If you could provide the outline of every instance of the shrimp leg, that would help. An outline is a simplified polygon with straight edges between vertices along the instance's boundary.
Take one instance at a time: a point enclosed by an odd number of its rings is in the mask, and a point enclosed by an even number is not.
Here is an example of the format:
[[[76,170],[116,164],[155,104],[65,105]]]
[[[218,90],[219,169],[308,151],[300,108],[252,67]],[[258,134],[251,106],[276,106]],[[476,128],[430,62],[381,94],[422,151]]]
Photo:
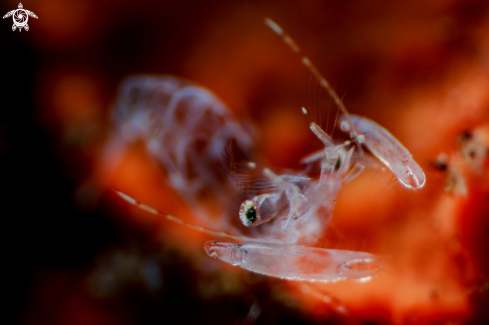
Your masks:
[[[285,222],[282,227],[282,230],[285,230],[288,226],[290,221],[293,220],[294,216],[300,217],[305,215],[310,208],[307,198],[303,195],[301,191],[297,185],[293,183],[285,181],[279,177],[277,175],[267,168],[263,170],[264,175],[268,177],[271,181],[275,182],[280,189],[285,192],[289,203],[290,210]]]
[[[360,133],[356,136],[363,140],[361,141],[369,150],[376,157],[395,174],[401,184],[409,189],[420,189],[425,185],[426,179],[425,175],[422,169],[413,158],[409,151],[390,133],[387,130],[376,123],[366,118],[354,115],[350,115],[348,119],[342,116],[340,120],[341,129],[346,132],[353,129]]]
[[[318,282],[334,282],[344,280],[355,280],[365,282],[370,280],[383,267],[380,258],[370,253],[354,251],[318,248],[295,245],[282,245],[258,243],[239,245],[229,243],[209,241],[205,245],[205,250],[208,255],[255,273],[290,280]]]

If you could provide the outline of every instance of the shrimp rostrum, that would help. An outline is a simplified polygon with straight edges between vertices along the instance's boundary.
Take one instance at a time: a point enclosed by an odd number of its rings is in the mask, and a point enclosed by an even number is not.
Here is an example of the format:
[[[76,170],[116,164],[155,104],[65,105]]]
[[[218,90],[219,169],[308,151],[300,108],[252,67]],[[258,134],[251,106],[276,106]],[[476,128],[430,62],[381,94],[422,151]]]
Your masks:
[[[241,152],[253,153],[253,141],[221,102],[208,90],[173,77],[133,77],[124,83],[119,94],[119,108],[117,118],[123,137],[134,136],[143,137],[150,154],[160,161],[166,170],[170,185],[198,209],[203,189],[211,190],[229,209],[224,209],[227,225],[212,223],[222,228],[217,230],[193,224],[151,208],[120,192],[124,199],[150,212],[195,229],[245,243],[240,245],[233,243],[210,241],[204,247],[208,255],[255,273],[291,280],[331,282],[342,280],[367,281],[383,267],[380,258],[367,252],[312,247],[330,223],[336,198],[342,187],[363,171],[369,159],[363,150],[363,146],[384,165],[390,169],[402,185],[408,189],[421,189],[425,183],[424,173],[413,157],[392,134],[371,120],[350,114],[332,88],[289,36],[272,20],[266,18],[265,22],[300,57],[302,62],[320,82],[340,109],[340,129],[349,134],[350,140],[338,144],[315,121],[309,124],[310,129],[323,145],[322,149],[307,156],[302,160],[303,170],[278,173],[240,156],[241,162],[231,164],[224,158],[231,139]],[[188,144],[198,140],[205,150],[198,151],[201,156],[195,156]],[[239,205],[239,200],[244,195],[227,189],[230,184],[239,189],[246,188],[248,197]],[[230,181],[226,182],[213,169],[229,170]],[[132,89],[138,90],[137,101],[129,101]],[[213,129],[199,129],[210,121],[215,121]],[[313,178],[309,172],[319,166],[320,174]],[[307,108],[302,108],[302,113],[307,114]]]

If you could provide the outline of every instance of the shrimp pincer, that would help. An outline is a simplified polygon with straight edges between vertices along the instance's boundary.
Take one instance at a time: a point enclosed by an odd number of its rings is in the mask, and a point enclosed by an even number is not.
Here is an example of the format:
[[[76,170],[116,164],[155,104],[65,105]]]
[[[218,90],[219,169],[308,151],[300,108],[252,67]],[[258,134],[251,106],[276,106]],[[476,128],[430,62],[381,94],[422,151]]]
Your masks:
[[[407,188],[412,189],[420,189],[425,185],[426,179],[424,172],[417,162],[413,159],[413,155],[389,132],[384,128],[372,121],[364,117],[357,116],[349,114],[348,118],[345,116],[340,117],[340,128],[345,132],[350,132],[355,129],[356,136],[362,139],[360,142],[368,148],[370,152],[395,174],[401,184]]]
[[[283,245],[256,243],[241,245],[211,241],[205,244],[205,251],[210,256],[255,273],[290,280],[318,282],[334,282],[342,280],[348,280],[367,281],[382,269],[382,263],[379,257],[365,252],[318,248],[309,247],[298,245]]]
[[[361,145],[363,142],[371,152],[395,174],[401,184],[407,188],[412,189],[419,189],[423,187],[426,181],[424,173],[420,166],[413,159],[413,157],[401,143],[385,129],[377,124],[365,118],[349,114],[339,97],[329,83],[319,72],[308,57],[304,56],[299,47],[293,40],[279,25],[267,17],[264,22],[279,36],[288,47],[300,57],[303,65],[319,80],[320,84],[328,93],[340,110],[342,114],[340,118],[341,129],[348,132],[357,145],[358,151],[362,152]],[[315,125],[311,124],[311,129],[326,146],[330,143],[330,139],[321,135],[318,129]],[[302,108],[303,113],[307,115],[307,110]],[[369,139],[364,139],[367,134]]]

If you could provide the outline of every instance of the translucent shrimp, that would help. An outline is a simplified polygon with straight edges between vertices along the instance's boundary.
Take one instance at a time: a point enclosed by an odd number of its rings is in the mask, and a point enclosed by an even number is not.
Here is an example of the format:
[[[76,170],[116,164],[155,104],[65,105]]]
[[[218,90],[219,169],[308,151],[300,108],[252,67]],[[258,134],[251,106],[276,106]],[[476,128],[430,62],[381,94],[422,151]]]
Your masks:
[[[263,169],[263,174],[276,190],[256,196],[250,202],[258,208],[253,211],[248,209],[244,215],[250,220],[256,218],[257,224],[266,223],[251,237],[213,229],[190,223],[159,211],[134,199],[120,191],[117,192],[122,198],[148,212],[162,216],[168,220],[212,235],[254,244],[256,246],[243,245],[244,249],[250,248],[253,263],[245,263],[241,266],[250,271],[281,278],[309,281],[337,281],[345,279],[364,280],[374,275],[379,268],[368,268],[360,273],[348,272],[352,265],[371,263],[374,257],[368,253],[344,251],[292,245],[302,237],[310,237],[310,242],[314,242],[316,237],[324,228],[325,220],[318,212],[319,208],[325,206],[332,209],[334,199],[344,181],[343,175],[349,170],[349,161],[352,155],[353,148],[347,152],[339,169],[335,169],[339,155],[338,151],[344,149],[343,145],[336,146],[318,126],[311,125],[311,129],[326,144],[323,155],[322,169],[325,171],[318,181],[298,174],[286,175],[277,175],[268,168]],[[217,140],[213,143],[218,143],[221,151],[219,156],[206,152],[197,160],[193,151],[178,151],[179,146],[162,140],[170,133],[179,133],[183,139],[178,139],[186,144],[196,137],[192,133],[186,132],[189,122],[196,130],[203,121],[198,118],[202,113],[192,115],[195,120],[187,120],[181,116],[193,109],[220,104],[221,103],[206,90],[196,86],[190,86],[182,93],[178,85],[181,81],[176,78],[165,76],[164,78],[144,77],[129,79],[122,85],[113,115],[120,127],[119,133],[126,142],[141,137],[147,144],[148,150],[168,171],[170,184],[183,195],[190,195],[189,201],[200,205],[198,186],[186,187],[187,183],[200,185],[207,184],[212,192],[214,187],[222,189],[223,183],[206,169],[213,171],[216,166],[208,164],[213,158],[222,163],[222,152],[226,150],[224,143],[235,137],[239,141],[242,129],[235,127],[234,133],[221,131]],[[200,164],[196,178],[185,177],[188,170],[179,168],[178,159],[165,160],[178,155],[184,156],[180,160]],[[225,119],[223,125],[233,125],[234,118],[217,108],[208,107],[209,115],[218,114]],[[260,263],[258,256],[268,254],[274,265]],[[166,102],[155,99],[161,92],[171,97]],[[227,191],[225,199],[233,202],[234,191]],[[306,263],[319,271],[313,273],[307,271]],[[171,122],[180,119],[180,131]],[[203,132],[204,139],[211,142],[213,137]],[[267,222],[271,219],[277,219],[282,222],[282,227],[276,226],[281,223]],[[182,105],[177,107],[171,104],[172,100]],[[249,142],[239,142],[244,149]],[[223,243],[222,245],[233,248],[238,246]],[[298,223],[307,217],[308,223]],[[155,146],[156,139],[160,140],[160,146]],[[215,226],[221,228],[222,224],[213,222]],[[207,252],[213,256],[208,243]],[[249,167],[256,167],[256,164],[248,163]],[[287,251],[294,253],[287,258]],[[170,120],[164,122],[161,115]],[[277,268],[285,273],[277,273]],[[134,101],[129,100],[131,96],[135,97]],[[299,266],[302,258],[304,264]],[[159,130],[164,126],[167,130]]]
[[[303,55],[299,47],[290,36],[286,34],[280,26],[270,19],[266,17],[265,22],[300,58],[305,67],[319,80],[320,84],[328,93],[335,103],[339,108],[343,115],[340,119],[341,129],[346,132],[349,132],[352,139],[356,142],[359,152],[361,152],[361,144],[366,145],[369,150],[395,174],[401,184],[407,188],[416,190],[421,188],[425,185],[426,179],[423,171],[404,146],[393,136],[386,130],[374,122],[365,118],[357,116],[353,116],[348,113],[343,103],[325,78],[321,75],[317,69],[312,63],[309,58]]]
[[[262,179],[259,190],[241,204],[239,215],[243,225],[235,229],[238,234],[213,229],[190,223],[145,205],[119,191],[120,195],[127,201],[149,212],[160,215],[169,220],[209,234],[247,243],[243,245],[220,242],[209,242],[204,246],[208,255],[253,272],[279,278],[293,280],[331,282],[343,280],[367,281],[383,267],[380,258],[365,252],[340,250],[303,246],[315,242],[328,226],[337,195],[343,186],[364,170],[366,160],[361,147],[362,143],[383,162],[388,161],[394,167],[393,172],[398,172],[399,153],[386,160],[387,153],[404,148],[394,137],[373,122],[349,114],[337,95],[307,57],[301,55],[299,47],[279,26],[267,18],[266,22],[301,58],[303,63],[320,81],[342,111],[342,125],[349,128],[352,140],[338,144],[315,122],[310,123],[310,129],[323,144],[323,149],[303,159],[305,169],[301,171],[291,171],[281,175],[266,167],[258,169],[256,163],[245,163],[247,169],[259,172]],[[113,116],[127,142],[141,137],[145,142],[149,153],[165,167],[170,184],[200,211],[206,194],[211,193],[213,199],[224,199],[223,205],[232,206],[239,196],[229,185],[237,182],[226,182],[216,170],[223,170],[222,156],[228,142],[232,141],[236,143],[241,154],[253,151],[253,144],[250,138],[219,100],[207,90],[170,76],[161,78],[149,77],[133,77],[123,83]],[[410,161],[407,165],[412,171],[410,178],[412,187],[420,187],[425,184]],[[316,180],[307,175],[314,164],[321,170]],[[237,173],[238,182],[247,182],[247,176]],[[231,216],[239,214],[236,208]],[[381,149],[374,149],[377,142]],[[223,224],[212,223],[218,228]],[[228,216],[228,224],[232,223]]]

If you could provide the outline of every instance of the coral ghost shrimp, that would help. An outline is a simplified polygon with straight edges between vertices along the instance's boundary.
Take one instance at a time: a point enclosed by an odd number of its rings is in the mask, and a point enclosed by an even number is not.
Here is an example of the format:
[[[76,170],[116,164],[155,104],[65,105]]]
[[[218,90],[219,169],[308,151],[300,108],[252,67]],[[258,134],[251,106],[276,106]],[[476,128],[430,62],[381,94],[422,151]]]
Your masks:
[[[390,170],[405,188],[414,190],[422,188],[426,181],[423,171],[406,148],[387,130],[367,118],[349,114],[334,90],[291,38],[272,20],[266,18],[265,22],[300,57],[302,62],[329,94],[340,110],[339,128],[350,136],[350,140],[338,143],[313,120],[308,127],[322,143],[323,149],[308,155],[301,161],[303,169],[277,173],[253,160],[257,155],[253,140],[221,101],[207,89],[173,76],[136,76],[127,78],[120,86],[118,96],[112,111],[112,119],[115,130],[106,148],[107,154],[138,139],[144,142],[147,153],[164,168],[168,182],[194,209],[206,226],[197,225],[158,211],[118,191],[124,199],[152,213],[158,214],[170,220],[204,232],[242,242],[243,244],[209,241],[204,248],[208,255],[252,272],[283,279],[318,282],[336,282],[342,280],[369,281],[382,267],[382,260],[375,255],[360,251],[321,248],[312,246],[329,225],[337,196],[342,187],[361,173],[373,158],[363,150],[362,146]],[[321,170],[318,176],[309,172],[315,169]],[[308,115],[307,108],[302,107],[303,114]]]

